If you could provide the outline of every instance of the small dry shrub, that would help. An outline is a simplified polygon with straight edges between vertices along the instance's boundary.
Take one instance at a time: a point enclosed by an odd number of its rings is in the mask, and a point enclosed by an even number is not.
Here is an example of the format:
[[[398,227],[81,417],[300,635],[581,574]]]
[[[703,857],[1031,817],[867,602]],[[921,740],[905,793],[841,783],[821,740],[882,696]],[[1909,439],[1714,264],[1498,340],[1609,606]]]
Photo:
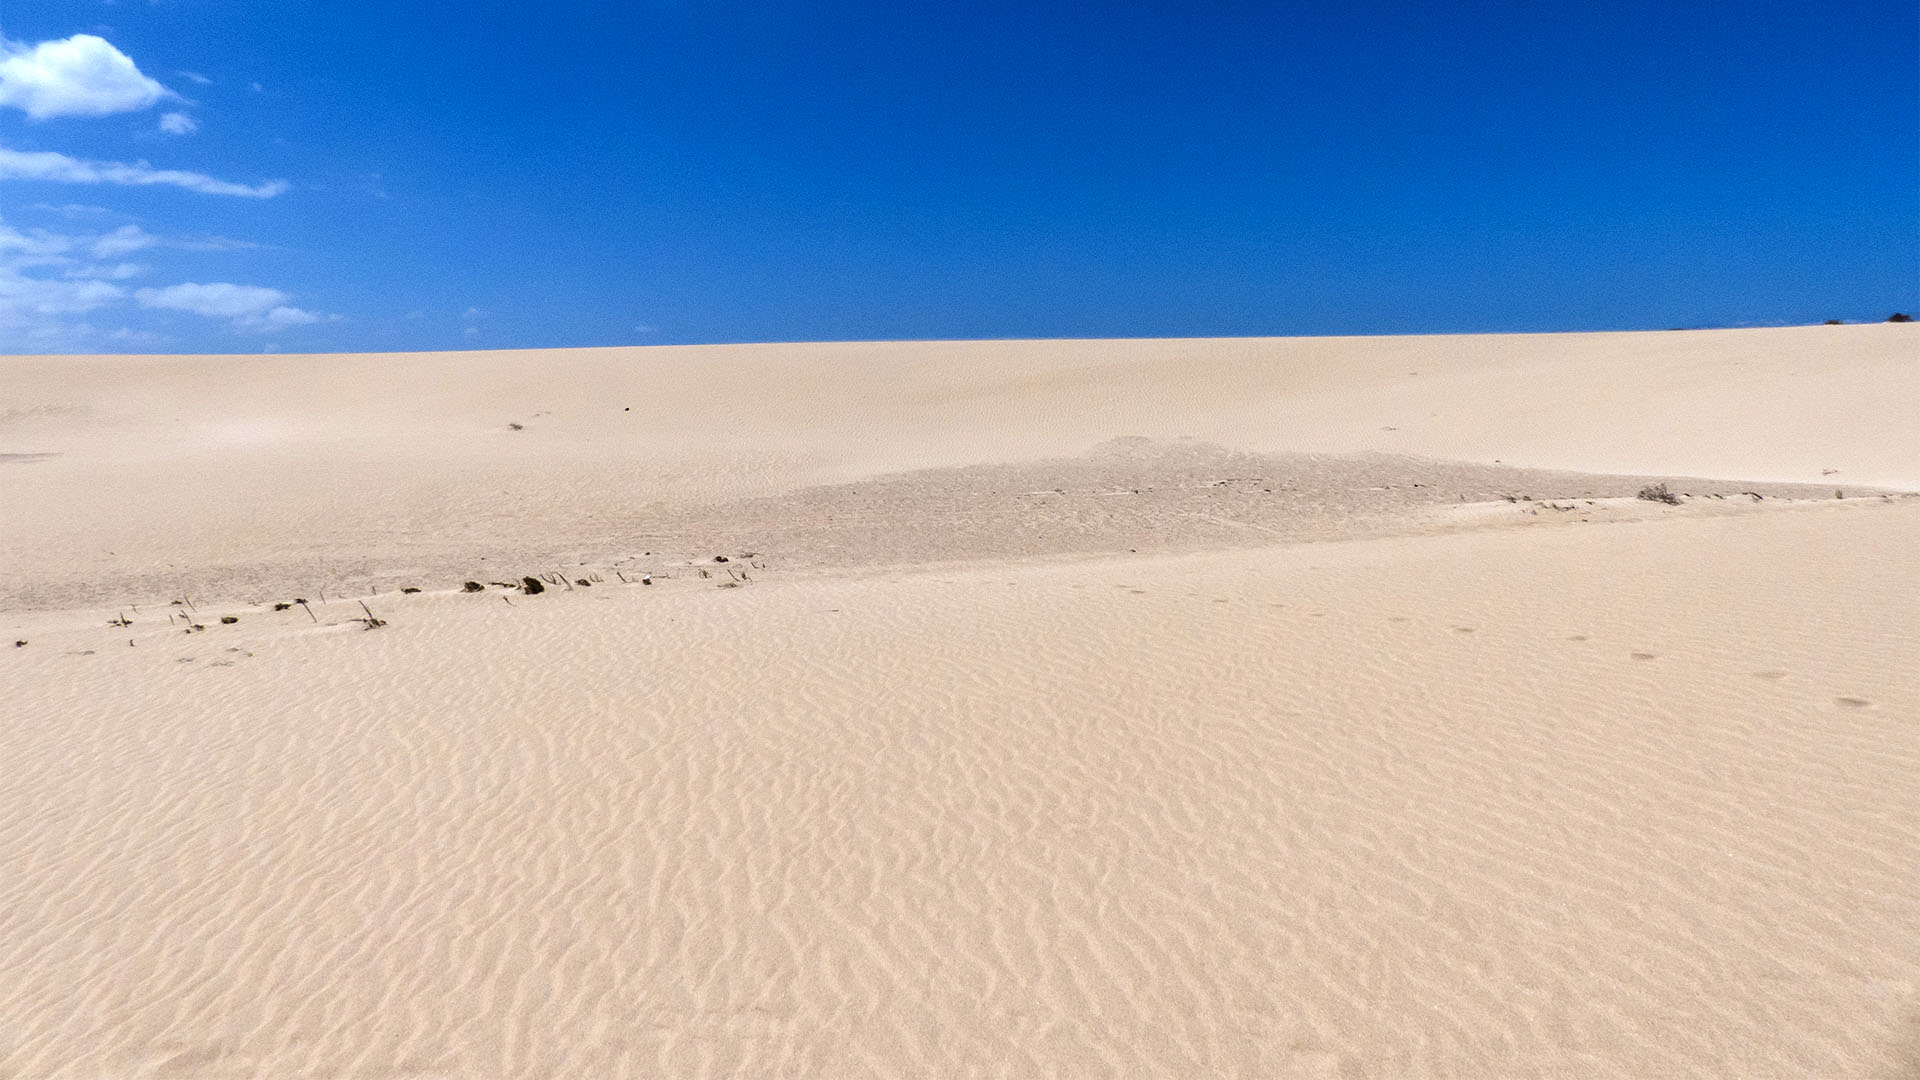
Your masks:
[[[1657,502],[1669,505],[1679,505],[1681,501],[1679,497],[1671,492],[1663,481],[1662,483],[1645,486],[1637,494],[1638,499]]]

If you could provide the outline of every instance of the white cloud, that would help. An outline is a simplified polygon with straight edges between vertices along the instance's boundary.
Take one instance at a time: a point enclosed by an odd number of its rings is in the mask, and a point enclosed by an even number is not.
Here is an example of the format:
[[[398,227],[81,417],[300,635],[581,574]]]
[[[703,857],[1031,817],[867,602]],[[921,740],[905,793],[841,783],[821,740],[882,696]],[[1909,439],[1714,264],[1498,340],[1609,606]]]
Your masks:
[[[126,225],[95,240],[90,247],[94,258],[102,260],[111,259],[159,244],[159,238],[145,232],[138,225]]]
[[[211,85],[214,80],[200,73],[183,69],[176,72],[179,75],[198,85]]]
[[[32,46],[0,39],[0,105],[18,107],[34,120],[66,116],[101,116],[147,109],[168,93],[165,87],[140,72],[133,60],[102,38],[88,34],[78,34],[66,39],[46,41]]]
[[[97,265],[89,266],[70,272],[67,276],[74,279],[116,280],[125,280],[146,274],[151,268],[144,265],[126,262],[112,265]]]
[[[229,321],[235,330],[268,333],[340,317],[319,315],[293,306],[289,295],[276,289],[220,283],[179,285],[130,291],[119,283],[150,273],[153,268],[117,256],[151,248],[222,250],[233,242],[209,245],[197,240],[150,234],[133,224],[102,233],[92,231],[70,234],[39,228],[17,228],[0,219],[0,352],[96,352],[164,342],[151,328],[122,326],[119,319],[135,307],[184,311]],[[100,327],[87,320],[101,310],[122,313]]]
[[[31,209],[54,214],[70,219],[111,214],[106,208],[82,204],[71,203],[58,206],[46,203],[32,204]]]
[[[0,259],[5,266],[44,265],[68,261],[63,256],[75,246],[75,238],[53,233],[43,229],[17,230],[0,221]]]
[[[158,123],[158,128],[163,133],[182,136],[192,134],[198,130],[198,122],[188,114],[181,112],[169,112],[162,115]]]
[[[12,351],[55,351],[86,347],[98,336],[93,327],[75,317],[124,299],[124,289],[104,281],[48,279],[31,276],[11,260],[0,258],[0,347]]]
[[[184,311],[208,317],[229,319],[237,329],[265,332],[318,322],[321,316],[289,305],[290,295],[272,288],[224,283],[188,283],[162,288],[141,288],[133,296],[141,307]]]
[[[288,190],[288,183],[276,180],[257,185],[249,185],[219,180],[199,173],[176,170],[157,170],[144,161],[131,163],[88,161],[49,151],[22,151],[0,148],[0,180],[19,179],[88,184],[107,183],[130,186],[169,185],[206,194],[259,198],[271,198]]]

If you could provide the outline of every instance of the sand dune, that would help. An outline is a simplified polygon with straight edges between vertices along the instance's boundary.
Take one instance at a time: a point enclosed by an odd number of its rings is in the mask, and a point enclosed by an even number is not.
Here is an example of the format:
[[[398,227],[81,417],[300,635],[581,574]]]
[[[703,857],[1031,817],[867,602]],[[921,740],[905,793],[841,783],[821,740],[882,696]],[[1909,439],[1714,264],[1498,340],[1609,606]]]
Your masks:
[[[9,359],[0,414],[4,549],[0,702],[0,1076],[1910,1076],[1920,1069],[1920,558],[1920,500],[1870,489],[1917,487],[1911,327],[1849,327],[1697,334],[1323,341],[866,345],[407,357]],[[458,581],[560,570],[592,585],[462,594]],[[1632,498],[1646,476],[1672,478],[1681,506]]]
[[[390,587],[393,572],[456,572],[484,556],[605,561],[674,544],[700,545],[708,508],[907,472],[1079,458],[1118,438],[1202,442],[1245,453],[1392,454],[1533,469],[1920,489],[1920,449],[1906,405],[1920,400],[1920,337],[1909,324],[1671,333],[1187,341],[883,343],[312,357],[13,357],[0,401],[0,452],[36,458],[0,462],[10,512],[0,522],[0,603],[8,607],[120,602],[175,591],[320,579]]]

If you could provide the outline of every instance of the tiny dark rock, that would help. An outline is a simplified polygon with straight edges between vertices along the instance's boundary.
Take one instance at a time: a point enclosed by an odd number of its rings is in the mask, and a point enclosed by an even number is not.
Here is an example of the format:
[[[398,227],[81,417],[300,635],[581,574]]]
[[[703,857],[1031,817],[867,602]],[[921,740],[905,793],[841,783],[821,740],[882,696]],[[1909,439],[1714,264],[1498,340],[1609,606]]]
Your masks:
[[[529,576],[523,578],[521,587],[523,592],[530,595],[542,593],[545,589],[544,584],[537,578]]]

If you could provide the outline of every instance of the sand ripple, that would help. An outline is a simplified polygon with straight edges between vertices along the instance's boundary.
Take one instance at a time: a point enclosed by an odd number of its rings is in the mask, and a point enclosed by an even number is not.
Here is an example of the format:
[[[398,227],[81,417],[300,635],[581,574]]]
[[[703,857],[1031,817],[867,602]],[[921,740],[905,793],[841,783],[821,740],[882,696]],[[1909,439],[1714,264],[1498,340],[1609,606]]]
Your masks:
[[[52,628],[0,659],[7,694],[0,746],[0,1076],[1911,1076],[1920,985],[1920,807],[1915,566],[1920,510],[1899,506],[1386,540],[1071,565],[768,578],[725,592],[691,580],[525,597],[425,595],[381,602],[389,627],[364,633],[333,604],[319,626],[296,611],[209,630]]]

